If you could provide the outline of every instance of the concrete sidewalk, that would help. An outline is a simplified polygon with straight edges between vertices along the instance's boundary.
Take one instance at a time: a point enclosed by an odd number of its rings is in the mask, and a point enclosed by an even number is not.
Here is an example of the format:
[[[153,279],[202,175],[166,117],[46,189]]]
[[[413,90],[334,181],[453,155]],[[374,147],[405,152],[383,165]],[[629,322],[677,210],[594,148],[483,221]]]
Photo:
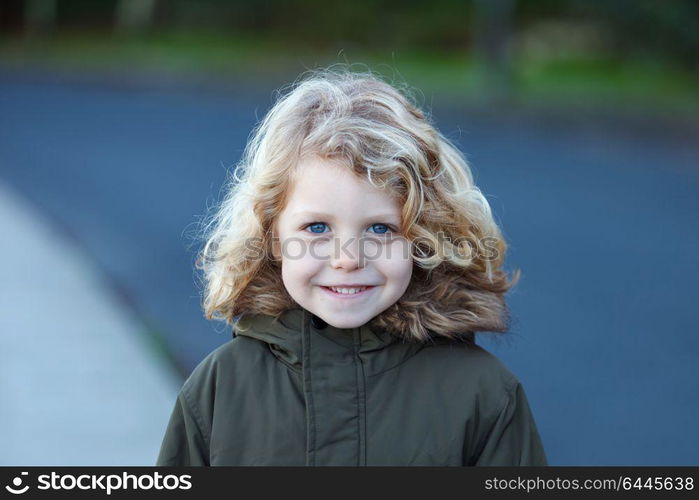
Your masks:
[[[181,380],[169,364],[149,347],[141,324],[114,297],[96,270],[79,250],[48,224],[46,220],[5,184],[0,181],[0,231],[3,243],[0,253],[0,430],[0,465],[153,465]]]

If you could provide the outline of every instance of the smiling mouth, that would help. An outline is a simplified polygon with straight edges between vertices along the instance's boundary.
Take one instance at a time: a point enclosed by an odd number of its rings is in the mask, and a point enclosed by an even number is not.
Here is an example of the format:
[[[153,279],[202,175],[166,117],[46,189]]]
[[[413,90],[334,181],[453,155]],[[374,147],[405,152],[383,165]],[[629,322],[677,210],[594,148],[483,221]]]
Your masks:
[[[341,297],[350,297],[364,295],[376,286],[347,287],[343,287],[339,288],[335,287],[321,286],[322,289],[333,295]]]

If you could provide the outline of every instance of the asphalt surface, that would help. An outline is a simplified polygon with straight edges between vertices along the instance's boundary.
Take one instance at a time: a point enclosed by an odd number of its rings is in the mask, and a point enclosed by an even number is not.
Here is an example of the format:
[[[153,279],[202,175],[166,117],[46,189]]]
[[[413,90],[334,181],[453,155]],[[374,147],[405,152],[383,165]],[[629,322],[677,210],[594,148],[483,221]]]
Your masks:
[[[522,268],[522,282],[508,295],[513,317],[512,332],[507,342],[493,342],[487,334],[479,334],[478,342],[502,359],[523,382],[552,465],[699,465],[699,363],[699,337],[695,282],[699,282],[697,218],[699,211],[699,142],[694,130],[629,119],[603,120],[471,113],[435,99],[433,113],[439,128],[467,153],[479,186],[487,196],[509,242],[508,269]],[[22,193],[83,249],[111,282],[113,288],[169,347],[183,375],[210,351],[230,338],[230,327],[204,320],[192,267],[196,243],[190,237],[198,219],[217,198],[227,170],[237,163],[251,129],[268,108],[275,85],[233,88],[225,90],[101,82],[82,83],[0,72],[0,177]]]
[[[174,369],[153,345],[138,317],[115,296],[103,275],[74,243],[66,238],[31,204],[0,180],[0,233],[4,237],[0,267],[0,425],[3,430],[0,440],[0,466],[151,466],[155,464],[161,441],[181,383]]]

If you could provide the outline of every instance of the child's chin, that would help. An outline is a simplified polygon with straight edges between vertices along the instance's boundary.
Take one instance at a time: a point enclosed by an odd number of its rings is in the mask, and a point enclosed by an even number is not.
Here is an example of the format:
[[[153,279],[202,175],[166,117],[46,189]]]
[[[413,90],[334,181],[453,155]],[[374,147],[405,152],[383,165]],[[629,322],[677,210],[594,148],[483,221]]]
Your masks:
[[[323,315],[315,314],[320,317],[328,324],[336,328],[343,329],[347,329],[356,328],[361,326],[367,321],[363,321],[363,318],[358,318],[356,314],[352,315],[348,315],[328,313]]]
[[[358,322],[354,321],[356,322],[343,322],[327,323],[329,324],[336,328],[341,329],[349,329],[361,327],[364,323],[365,322]]]

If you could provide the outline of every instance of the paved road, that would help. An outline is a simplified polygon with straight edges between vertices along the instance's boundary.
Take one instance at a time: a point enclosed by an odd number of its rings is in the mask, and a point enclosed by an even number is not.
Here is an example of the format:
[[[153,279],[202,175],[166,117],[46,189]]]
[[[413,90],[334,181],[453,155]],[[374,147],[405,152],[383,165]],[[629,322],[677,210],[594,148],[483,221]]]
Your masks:
[[[0,232],[4,239],[0,269],[0,426],[0,466],[136,465],[154,465],[180,382],[173,368],[151,343],[138,318],[115,297],[101,274],[72,242],[67,240],[29,203],[0,181]]]
[[[699,280],[697,218],[699,211],[699,141],[688,132],[654,129],[654,125],[615,121],[560,122],[513,115],[506,118],[464,113],[435,101],[434,115],[441,129],[467,152],[479,184],[488,197],[510,243],[509,267],[523,269],[523,280],[509,296],[514,319],[510,342],[494,343],[483,333],[478,341],[499,356],[524,381],[552,465],[699,465],[699,363],[699,335],[695,285]],[[0,177],[20,190],[80,244],[172,350],[184,374],[210,350],[229,339],[229,328],[203,320],[191,267],[194,254],[187,236],[197,219],[218,197],[226,169],[237,161],[253,124],[267,110],[274,85],[224,92],[117,85],[78,85],[5,74],[0,81]]]

